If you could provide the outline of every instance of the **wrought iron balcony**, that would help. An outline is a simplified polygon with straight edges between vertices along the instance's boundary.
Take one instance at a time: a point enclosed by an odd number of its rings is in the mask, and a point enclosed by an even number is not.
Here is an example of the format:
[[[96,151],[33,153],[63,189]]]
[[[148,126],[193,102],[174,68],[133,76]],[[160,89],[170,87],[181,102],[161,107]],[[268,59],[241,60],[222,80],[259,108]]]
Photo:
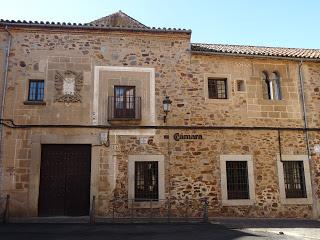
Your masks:
[[[132,97],[134,96],[127,97],[123,97],[125,96],[117,97],[111,96],[109,97],[108,98],[108,121],[112,121],[131,120],[141,120],[141,97]]]

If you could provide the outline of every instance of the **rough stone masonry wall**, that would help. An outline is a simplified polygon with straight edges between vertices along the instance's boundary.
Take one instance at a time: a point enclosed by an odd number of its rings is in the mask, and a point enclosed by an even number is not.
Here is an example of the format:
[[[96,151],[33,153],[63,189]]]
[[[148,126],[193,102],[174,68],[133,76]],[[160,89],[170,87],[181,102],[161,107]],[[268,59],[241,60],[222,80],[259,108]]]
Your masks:
[[[187,52],[189,45],[189,35],[173,34],[155,35],[112,32],[91,34],[80,32],[75,33],[56,31],[28,31],[11,29],[13,39],[9,65],[8,85],[5,110],[5,117],[13,120],[18,124],[90,124],[92,119],[93,79],[93,66],[111,66],[154,67],[156,71],[156,78],[158,82],[176,80],[177,68],[183,71],[187,68],[189,58]],[[30,187],[32,136],[36,135],[38,130],[18,130],[6,129],[5,135],[4,172],[3,191],[12,194],[12,214],[23,216],[31,214],[25,201],[28,197]],[[84,82],[81,94],[83,98],[80,103],[65,104],[55,101],[54,74],[55,70],[62,71],[67,70],[82,71],[84,78]],[[45,99],[46,105],[33,105],[23,104],[27,99],[29,79],[44,79],[46,84]],[[105,165],[101,163],[101,193],[112,191],[104,186],[108,181],[103,180],[110,177]],[[157,88],[157,110],[159,115],[161,107],[161,102],[164,95],[163,89]],[[75,130],[66,129],[55,133],[62,136],[73,136]],[[108,151],[101,150],[104,157],[102,161],[107,161]],[[43,136],[53,131],[43,129]],[[98,138],[100,133],[91,133]]]
[[[63,32],[30,32],[18,31],[14,33],[12,52],[10,59],[10,65],[9,86],[7,95],[6,114],[7,118],[13,118],[19,123],[29,124],[46,123],[60,124],[73,122],[78,124],[91,122],[91,109],[93,89],[93,66],[116,66],[149,67],[155,68],[157,82],[169,82],[176,81],[181,72],[186,72],[189,62],[189,55],[187,51],[189,47],[189,35],[155,35],[124,33],[103,33],[89,34],[81,33],[67,34]],[[67,69],[83,71],[85,86],[82,90],[83,102],[72,104],[67,108],[63,103],[54,102],[54,78],[53,73],[57,70],[63,71]],[[46,106],[36,106],[24,105],[28,90],[28,79],[46,79],[46,89],[45,96]],[[156,88],[157,116],[161,111],[161,104],[165,89]]]
[[[320,128],[320,67],[318,63],[303,62],[303,73],[305,96],[306,101],[307,117],[308,127],[313,128]],[[313,189],[318,200],[318,206],[320,206],[320,193],[319,189],[320,183],[320,153],[315,151],[315,146],[320,146],[320,135],[319,131],[317,132],[309,132],[309,139],[312,161],[310,162],[311,166],[312,176],[314,183]],[[318,208],[318,216],[320,215],[320,211]]]
[[[112,217],[112,204],[109,200],[113,197],[123,199],[128,199],[128,154],[161,154],[165,155],[166,182],[165,186],[167,198],[171,198],[175,204],[172,204],[172,213],[176,209],[176,216],[184,217],[185,211],[184,199],[189,199],[191,203],[189,209],[189,216],[201,216],[202,207],[200,203],[202,198],[207,197],[209,202],[209,217],[219,216],[276,217],[296,217],[311,218],[312,214],[311,205],[283,205],[280,200],[277,166],[277,156],[279,152],[277,131],[244,131],[232,130],[188,131],[178,131],[170,130],[169,135],[171,139],[167,140],[163,137],[168,134],[167,130],[160,130],[149,145],[140,145],[137,137],[118,136],[117,142],[120,150],[116,152],[118,172],[115,189],[113,195],[103,193],[99,190],[97,214]],[[255,203],[250,206],[223,206],[221,198],[220,154],[253,155],[255,190]],[[282,154],[306,154],[304,135],[302,132],[285,131],[281,133],[282,142]],[[171,137],[176,131],[185,134],[202,134],[203,140],[184,140],[176,141]],[[126,214],[130,216],[129,210],[118,204],[115,210],[115,216]],[[166,216],[166,211],[160,210],[154,210],[154,216]],[[133,214],[138,214],[136,209]],[[145,211],[147,217],[149,212]]]
[[[298,93],[298,74],[297,63],[289,61],[263,60],[227,57],[191,56],[189,52],[189,37],[178,35],[154,35],[139,33],[122,33],[118,32],[101,34],[54,32],[37,32],[15,31],[12,51],[10,59],[9,83],[5,117],[14,119],[17,124],[91,124],[93,66],[118,66],[151,67],[155,68],[156,85],[156,114],[157,124],[163,124],[162,100],[167,93],[173,101],[172,111],[168,118],[168,125],[222,125],[269,126],[303,126]],[[203,135],[204,140],[173,142],[170,132],[170,163],[167,148],[168,144],[164,137],[167,132],[158,130],[150,145],[140,146],[137,137],[119,136],[117,149],[99,147],[98,213],[105,216],[110,210],[109,198],[127,196],[127,177],[128,153],[161,154],[165,155],[166,179],[166,194],[181,199],[187,196],[191,198],[209,196],[211,216],[307,217],[311,217],[311,205],[282,205],[279,200],[279,190],[276,165],[276,155],[278,154],[277,133],[273,131],[233,131],[227,130],[193,131]],[[77,129],[33,129],[29,130],[15,129],[6,129],[5,136],[6,142],[4,163],[5,169],[4,191],[12,193],[15,204],[12,211],[17,215],[25,215],[29,213],[24,204],[29,190],[32,137],[36,134],[55,134],[63,136],[73,136],[85,132],[97,137],[101,134],[99,130]],[[226,207],[221,205],[221,196],[219,154],[253,154],[256,186],[256,204],[248,207]],[[53,71],[61,71],[69,69],[77,71],[82,70],[84,75],[83,102],[68,105],[54,101],[55,96]],[[204,88],[206,73],[213,74],[230,74],[231,96],[227,101],[206,102]],[[261,78],[260,74],[262,70],[279,71],[283,80],[282,89],[285,100],[279,102],[262,100]],[[27,79],[44,78],[46,82],[46,106],[33,106],[24,104],[27,94]],[[298,132],[283,132],[283,154],[306,154],[303,134]],[[246,91],[241,93],[235,90],[235,83],[237,79],[246,81]],[[115,156],[115,163],[118,170],[114,180],[111,176],[113,165],[109,160],[111,155]],[[317,69],[316,63],[312,68]]]
[[[175,109],[173,117],[180,120],[177,124],[217,125],[266,126],[286,126],[295,127],[302,126],[301,106],[298,91],[299,87],[298,82],[298,70],[296,62],[271,60],[264,59],[224,57],[193,55],[191,59],[191,70],[185,78],[180,79],[179,83],[184,85],[182,88],[178,86],[168,86],[173,93],[175,89],[179,89],[179,95],[174,98],[174,106],[177,101],[177,108]],[[228,76],[229,96],[227,100],[220,100],[205,99],[205,80],[206,76],[221,76]],[[281,89],[283,97],[282,101],[263,99],[262,81],[262,72],[267,70],[270,74],[275,70],[280,74],[281,80]],[[244,80],[245,84],[245,91],[241,92],[237,91],[236,85],[237,80]],[[178,96],[184,96],[181,100]],[[179,117],[183,116],[183,120]]]

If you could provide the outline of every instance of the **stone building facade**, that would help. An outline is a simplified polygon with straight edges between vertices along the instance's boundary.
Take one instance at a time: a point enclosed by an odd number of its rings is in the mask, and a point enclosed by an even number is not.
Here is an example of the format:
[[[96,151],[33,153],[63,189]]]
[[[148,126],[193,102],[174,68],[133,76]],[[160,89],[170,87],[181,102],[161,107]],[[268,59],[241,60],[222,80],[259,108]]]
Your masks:
[[[109,217],[114,210],[120,215],[134,211],[142,216],[151,212],[164,216],[169,202],[172,215],[180,216],[181,209],[190,208],[190,216],[201,216],[204,198],[208,203],[208,217],[227,216],[301,218],[319,218],[320,154],[320,50],[253,47],[190,43],[191,31],[183,29],[163,29],[149,28],[123,13],[119,12],[85,25],[42,22],[0,21],[0,65],[4,102],[1,129],[1,191],[3,195],[10,194],[10,212],[11,216],[28,217],[33,216],[88,215],[95,195],[95,212],[97,216]],[[163,109],[163,101],[167,95],[171,101],[171,110],[166,114]]]

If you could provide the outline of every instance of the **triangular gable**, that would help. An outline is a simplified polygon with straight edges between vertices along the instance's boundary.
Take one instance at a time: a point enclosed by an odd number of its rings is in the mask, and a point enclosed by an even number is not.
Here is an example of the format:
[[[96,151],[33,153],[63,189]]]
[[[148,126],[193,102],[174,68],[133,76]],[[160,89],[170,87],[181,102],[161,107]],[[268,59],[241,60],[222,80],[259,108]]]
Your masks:
[[[142,29],[146,29],[150,28],[148,27],[131,17],[121,11],[119,11],[117,12],[112,14],[90,22],[91,24],[102,25],[107,25],[113,27],[125,27]]]

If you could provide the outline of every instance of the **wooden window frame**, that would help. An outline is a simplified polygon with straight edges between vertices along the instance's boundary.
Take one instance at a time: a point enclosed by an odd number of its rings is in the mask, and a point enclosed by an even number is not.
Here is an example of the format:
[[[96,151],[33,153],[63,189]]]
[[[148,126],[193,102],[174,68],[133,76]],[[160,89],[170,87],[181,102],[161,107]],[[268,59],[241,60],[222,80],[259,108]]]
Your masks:
[[[115,85],[114,88],[114,114],[116,119],[124,118],[127,119],[134,119],[136,114],[136,108],[135,110],[136,100],[136,88],[135,86]],[[126,94],[123,95],[123,99],[122,104],[126,105],[129,104],[127,103],[132,104],[132,108],[128,108],[128,110],[124,105],[122,109],[121,109],[117,107],[117,89],[124,89],[124,93],[126,93],[126,90],[132,90],[133,88],[133,96],[129,97],[134,99],[131,101],[127,102],[127,98]]]
[[[44,102],[45,88],[45,81],[42,79],[30,79],[29,82],[28,89],[28,93],[27,102]],[[35,99],[33,99],[30,97],[31,91],[31,84],[34,83],[36,84],[35,91]],[[42,95],[40,94],[40,95],[42,98],[37,97],[39,96],[39,84],[42,83]]]

